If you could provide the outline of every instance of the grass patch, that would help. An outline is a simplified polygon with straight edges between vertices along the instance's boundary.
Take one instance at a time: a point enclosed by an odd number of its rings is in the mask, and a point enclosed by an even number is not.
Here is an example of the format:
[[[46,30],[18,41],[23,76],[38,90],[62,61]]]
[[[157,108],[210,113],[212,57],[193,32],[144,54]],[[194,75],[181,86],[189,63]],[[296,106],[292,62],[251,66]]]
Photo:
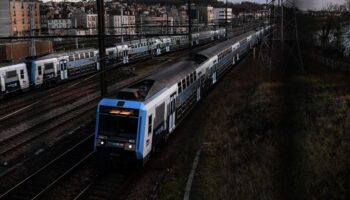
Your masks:
[[[161,187],[158,199],[164,200],[181,199],[183,198],[185,186],[187,181],[188,174],[189,174],[191,169],[193,160],[195,156],[196,152],[200,147],[201,143],[199,138],[200,134],[194,127],[193,130],[186,130],[187,134],[185,135],[186,139],[182,141],[180,146],[181,150],[177,156],[176,155],[176,160],[172,161],[173,163],[169,172],[166,176],[162,184],[161,182]],[[181,129],[187,129],[186,124],[183,128]]]
[[[347,199],[350,195],[350,89],[346,80],[332,79],[331,75],[325,78],[315,75],[292,76],[287,82],[264,81],[258,84],[246,84],[239,87],[221,87],[214,90],[205,102],[206,108],[200,117],[201,125],[196,128],[194,136],[188,139],[180,155],[174,163],[174,167],[161,190],[161,199],[182,199],[187,178],[198,146],[202,145],[202,152],[194,180],[190,197],[194,200],[209,199],[336,199]],[[199,144],[195,149],[191,144]]]
[[[194,182],[194,188],[192,194],[192,199],[270,199],[275,196],[274,189],[277,186],[276,179],[279,163],[271,163],[278,155],[278,141],[273,137],[276,133],[275,130],[279,120],[275,120],[279,109],[276,103],[281,100],[278,94],[283,85],[275,82],[267,82],[259,85],[249,92],[242,91],[240,102],[235,106],[229,107],[227,115],[221,115],[218,121],[215,122],[216,126],[207,125],[203,130],[214,129],[206,133],[205,137],[210,143],[204,147],[203,153],[199,165],[198,174]],[[225,101],[230,102],[233,98],[224,98],[219,104],[225,105]]]
[[[296,107],[297,118],[302,120],[296,120],[298,137],[297,138],[298,158],[296,176],[297,182],[300,183],[297,192],[299,199],[345,199],[349,194],[349,181],[350,177],[349,170],[350,162],[349,158],[350,146],[349,123],[350,121],[349,98],[345,95],[346,91],[336,90],[337,86],[331,83],[327,83],[321,80],[312,80],[303,78],[295,81],[300,86],[301,94],[304,96],[299,96],[296,102]]]

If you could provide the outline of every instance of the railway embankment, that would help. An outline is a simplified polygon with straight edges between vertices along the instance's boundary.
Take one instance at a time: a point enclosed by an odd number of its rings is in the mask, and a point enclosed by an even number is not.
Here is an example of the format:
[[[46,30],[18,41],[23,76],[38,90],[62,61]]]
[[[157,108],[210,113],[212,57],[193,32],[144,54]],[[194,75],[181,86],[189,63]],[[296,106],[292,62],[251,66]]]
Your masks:
[[[350,140],[350,83],[348,75],[319,69],[318,64],[306,62],[306,74],[297,74],[281,75],[277,73],[267,74],[268,69],[252,59],[248,58],[234,69],[229,72],[224,78],[195,109],[158,155],[145,167],[145,173],[130,187],[135,192],[126,199],[136,199],[142,195],[155,193],[153,188],[157,189],[157,199],[183,199],[186,184],[196,152],[201,147],[201,153],[191,188],[190,199],[345,199],[349,196],[350,178],[349,160]]]

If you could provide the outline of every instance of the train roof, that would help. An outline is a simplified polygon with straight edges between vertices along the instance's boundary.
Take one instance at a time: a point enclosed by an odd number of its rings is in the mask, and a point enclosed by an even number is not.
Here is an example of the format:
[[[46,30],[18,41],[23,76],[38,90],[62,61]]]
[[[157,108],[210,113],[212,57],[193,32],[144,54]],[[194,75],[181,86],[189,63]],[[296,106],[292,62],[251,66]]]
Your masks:
[[[198,63],[195,62],[187,58],[173,64],[166,69],[149,76],[142,80],[134,84],[127,88],[120,90],[117,95],[117,98],[128,100],[146,101],[159,92],[164,89],[170,87],[175,84],[184,77],[193,72],[194,72]]]
[[[35,59],[38,60],[42,60],[47,59],[54,58],[62,56],[67,56],[72,54],[84,52],[89,52],[97,50],[93,48],[87,48],[85,49],[69,50],[70,51],[60,52],[56,52],[42,57]]]
[[[22,62],[16,62],[14,63],[0,63],[0,68],[8,67],[16,65],[25,64]]]
[[[199,52],[196,54],[202,55],[209,59],[210,58],[211,58],[219,53],[223,50],[229,47],[245,38],[246,38],[252,34],[256,32],[255,31],[251,31],[246,33],[228,40],[226,41],[228,42],[223,42],[216,45],[214,45],[214,46]]]
[[[124,88],[118,92],[116,97],[119,99],[137,101],[147,101],[156,94],[165,89],[170,87],[178,82],[191,73],[195,71],[198,66],[202,63],[216,55],[225,49],[240,41],[256,32],[252,31],[229,40],[225,42],[222,42],[212,47],[207,49],[191,55],[171,65],[164,70],[158,72],[145,78],[138,82],[126,88]]]
[[[1,63],[0,66],[0,71],[4,70],[15,69],[19,67],[24,67],[25,69],[26,65],[24,62],[19,62],[17,63]]]

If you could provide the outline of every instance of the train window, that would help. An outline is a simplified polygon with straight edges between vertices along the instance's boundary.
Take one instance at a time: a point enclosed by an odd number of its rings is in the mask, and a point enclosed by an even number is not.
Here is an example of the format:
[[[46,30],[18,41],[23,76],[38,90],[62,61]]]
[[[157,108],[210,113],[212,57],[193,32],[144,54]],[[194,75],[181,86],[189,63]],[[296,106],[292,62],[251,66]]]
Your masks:
[[[152,116],[151,114],[148,118],[148,134],[149,136],[152,132]]]
[[[182,91],[181,82],[179,82],[178,85],[178,93],[179,95]]]
[[[90,52],[90,57],[94,57],[94,53],[92,52]]]
[[[85,58],[89,58],[89,53],[87,51],[85,54]]]
[[[69,61],[74,61],[74,59],[73,55],[70,55],[69,57]]]
[[[194,81],[196,81],[197,77],[196,76],[196,72],[194,72]]]
[[[38,68],[38,75],[42,75],[42,67],[40,65]]]
[[[20,70],[20,75],[21,79],[24,79],[24,70]]]
[[[80,55],[80,59],[84,59],[85,57],[84,58],[84,53],[81,53]]]
[[[189,76],[186,77],[187,86],[191,85],[190,84]]]
[[[193,74],[190,74],[190,82],[192,85],[193,81]]]
[[[45,63],[44,66],[45,66],[45,70],[50,70],[54,68],[54,64],[52,63]]]
[[[10,71],[6,72],[6,77],[9,78],[16,77],[17,76],[17,72],[14,70],[15,71]]]
[[[182,89],[185,90],[186,86],[186,82],[184,78],[182,81]]]
[[[155,110],[156,110],[155,116],[154,119],[154,125],[152,126],[157,127],[158,127],[164,122],[165,108],[165,104],[163,101],[163,103],[157,106]]]

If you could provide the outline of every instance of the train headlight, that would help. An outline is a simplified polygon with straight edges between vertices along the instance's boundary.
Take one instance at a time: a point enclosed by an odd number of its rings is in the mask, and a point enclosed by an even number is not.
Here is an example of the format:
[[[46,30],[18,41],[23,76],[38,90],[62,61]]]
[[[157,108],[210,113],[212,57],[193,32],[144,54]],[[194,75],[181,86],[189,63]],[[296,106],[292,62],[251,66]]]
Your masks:
[[[132,149],[133,147],[130,143],[128,146],[129,149]]]
[[[106,143],[103,141],[101,141],[100,144],[103,145]]]

